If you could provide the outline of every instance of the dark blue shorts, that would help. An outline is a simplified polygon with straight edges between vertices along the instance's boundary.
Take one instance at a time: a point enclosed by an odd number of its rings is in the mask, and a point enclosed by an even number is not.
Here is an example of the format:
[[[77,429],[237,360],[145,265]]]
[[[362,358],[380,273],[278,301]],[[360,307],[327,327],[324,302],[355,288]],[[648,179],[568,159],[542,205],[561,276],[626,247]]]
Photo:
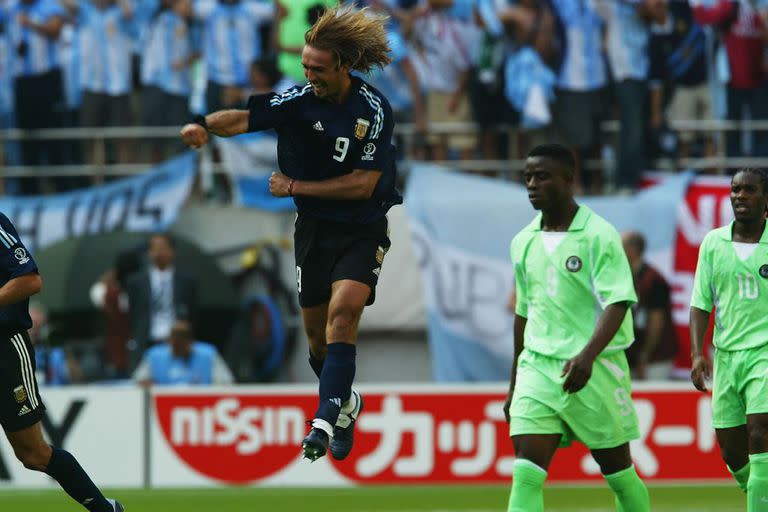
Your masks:
[[[5,431],[10,432],[22,430],[33,425],[42,419],[45,408],[41,399],[35,375],[36,367],[34,348],[26,331],[22,331],[14,333],[0,333],[0,423]]]
[[[332,283],[347,279],[363,283],[369,286],[371,291],[367,302],[369,306],[375,301],[375,290],[385,255],[391,244],[388,234],[388,223],[385,217],[373,223],[363,225],[333,222],[300,215],[296,221],[294,239],[297,284],[300,306],[304,308],[317,306],[330,300]]]

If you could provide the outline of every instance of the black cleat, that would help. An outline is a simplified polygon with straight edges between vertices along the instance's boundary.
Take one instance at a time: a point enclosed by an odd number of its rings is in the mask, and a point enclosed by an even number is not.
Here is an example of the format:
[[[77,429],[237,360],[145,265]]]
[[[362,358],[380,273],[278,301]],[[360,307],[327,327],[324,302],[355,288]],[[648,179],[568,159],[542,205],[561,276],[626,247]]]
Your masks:
[[[309,434],[305,438],[302,443],[303,457],[313,462],[325,455],[328,449],[329,443],[329,436],[325,431],[319,428],[312,428]]]
[[[334,429],[334,436],[330,443],[330,450],[334,459],[338,460],[342,460],[346,458],[352,450],[354,441],[354,428],[356,420],[363,408],[363,400],[361,395],[353,389],[352,393],[357,397],[357,403],[355,408],[350,414],[340,414]]]
[[[115,500],[110,499],[106,500],[113,506],[114,510],[114,512],[123,512],[126,510],[125,509],[121,503]]]

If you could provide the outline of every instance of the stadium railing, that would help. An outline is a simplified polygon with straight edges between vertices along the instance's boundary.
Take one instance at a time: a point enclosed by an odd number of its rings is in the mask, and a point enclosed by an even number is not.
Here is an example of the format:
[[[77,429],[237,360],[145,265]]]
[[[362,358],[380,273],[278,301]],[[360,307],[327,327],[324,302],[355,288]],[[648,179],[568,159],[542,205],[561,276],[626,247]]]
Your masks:
[[[109,176],[121,176],[141,173],[147,169],[148,163],[116,164],[99,163],[93,164],[45,166],[13,166],[5,165],[3,141],[12,140],[32,140],[89,141],[96,145],[97,162],[105,162],[107,141],[117,139],[147,140],[152,139],[175,139],[179,137],[179,127],[150,127],[131,126],[127,127],[83,128],[55,128],[35,130],[6,129],[0,131],[0,166],[2,170],[1,178],[71,176],[92,176],[97,183]],[[735,158],[724,155],[725,144],[719,142],[716,146],[717,155],[710,157],[698,158],[658,159],[653,166],[653,170],[708,169],[720,171],[730,168],[747,166],[768,167],[768,157]],[[670,128],[676,132],[694,132],[705,133],[721,139],[730,131],[768,131],[768,120],[748,120],[742,121],[712,120],[706,121],[684,120],[670,122]],[[432,163],[471,172],[491,172],[514,178],[524,169],[525,159],[505,159],[501,160],[460,160],[432,161]],[[477,132],[477,125],[473,123],[437,123],[429,126],[429,134],[472,134]],[[401,124],[396,126],[396,132],[403,140],[405,154],[410,154],[417,139],[417,133],[414,124]],[[607,158],[586,160],[583,168],[588,171],[601,171],[610,175],[615,164],[613,156]],[[601,127],[604,133],[609,136],[618,132],[620,125],[618,121],[605,121]],[[506,125],[501,125],[496,128],[512,140],[515,134],[521,133],[518,128]],[[213,172],[223,171],[219,165],[214,165]],[[0,181],[0,194],[3,190],[2,179]]]

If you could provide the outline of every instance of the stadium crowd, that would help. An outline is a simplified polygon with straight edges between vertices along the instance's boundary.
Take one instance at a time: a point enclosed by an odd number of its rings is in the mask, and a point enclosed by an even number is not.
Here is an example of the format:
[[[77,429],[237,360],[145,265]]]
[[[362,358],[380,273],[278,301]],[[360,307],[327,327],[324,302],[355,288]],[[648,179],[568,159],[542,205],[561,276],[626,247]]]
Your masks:
[[[575,149],[580,158],[598,158],[615,149],[617,174],[608,182],[622,190],[632,190],[654,156],[707,156],[713,153],[713,139],[669,130],[669,120],[768,119],[768,0],[355,0],[387,15],[393,64],[367,78],[390,100],[398,122],[413,122],[416,133],[408,157],[439,160],[461,158],[493,159],[524,156],[526,150],[541,140],[558,140]],[[0,5],[0,127],[30,129],[49,127],[178,126],[195,114],[243,105],[249,94],[285,88],[305,80],[300,60],[304,32],[332,0],[1,0]],[[30,139],[4,145],[5,165],[40,165],[101,163],[94,145]],[[120,140],[107,150],[106,162],[161,161],[181,148],[175,141],[158,139],[133,146],[130,140]],[[727,156],[768,156],[768,132],[733,132],[727,136]],[[38,180],[18,180],[6,193],[25,194],[54,191],[83,185],[83,181],[59,179],[42,190]],[[431,134],[429,127],[438,122],[476,123],[476,131]],[[604,184],[600,176],[582,172],[581,182],[584,192],[601,192]],[[621,127],[614,141],[601,134],[600,121],[619,118]],[[510,154],[509,139],[499,135],[498,126],[514,127],[516,154]]]

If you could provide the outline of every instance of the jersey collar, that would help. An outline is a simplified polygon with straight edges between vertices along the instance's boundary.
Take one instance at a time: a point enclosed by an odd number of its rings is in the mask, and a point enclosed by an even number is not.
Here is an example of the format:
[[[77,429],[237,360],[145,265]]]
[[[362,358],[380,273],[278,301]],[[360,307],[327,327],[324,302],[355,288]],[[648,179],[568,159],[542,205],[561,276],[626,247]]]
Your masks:
[[[567,231],[580,231],[585,229],[588,220],[592,212],[586,205],[578,205],[578,209]],[[532,231],[541,231],[542,213],[539,213],[532,223]]]
[[[727,241],[733,241],[732,232],[735,221],[731,221],[728,226],[724,229],[720,229],[720,234],[723,239]],[[763,233],[758,243],[763,244],[768,244],[768,222],[766,222]]]

